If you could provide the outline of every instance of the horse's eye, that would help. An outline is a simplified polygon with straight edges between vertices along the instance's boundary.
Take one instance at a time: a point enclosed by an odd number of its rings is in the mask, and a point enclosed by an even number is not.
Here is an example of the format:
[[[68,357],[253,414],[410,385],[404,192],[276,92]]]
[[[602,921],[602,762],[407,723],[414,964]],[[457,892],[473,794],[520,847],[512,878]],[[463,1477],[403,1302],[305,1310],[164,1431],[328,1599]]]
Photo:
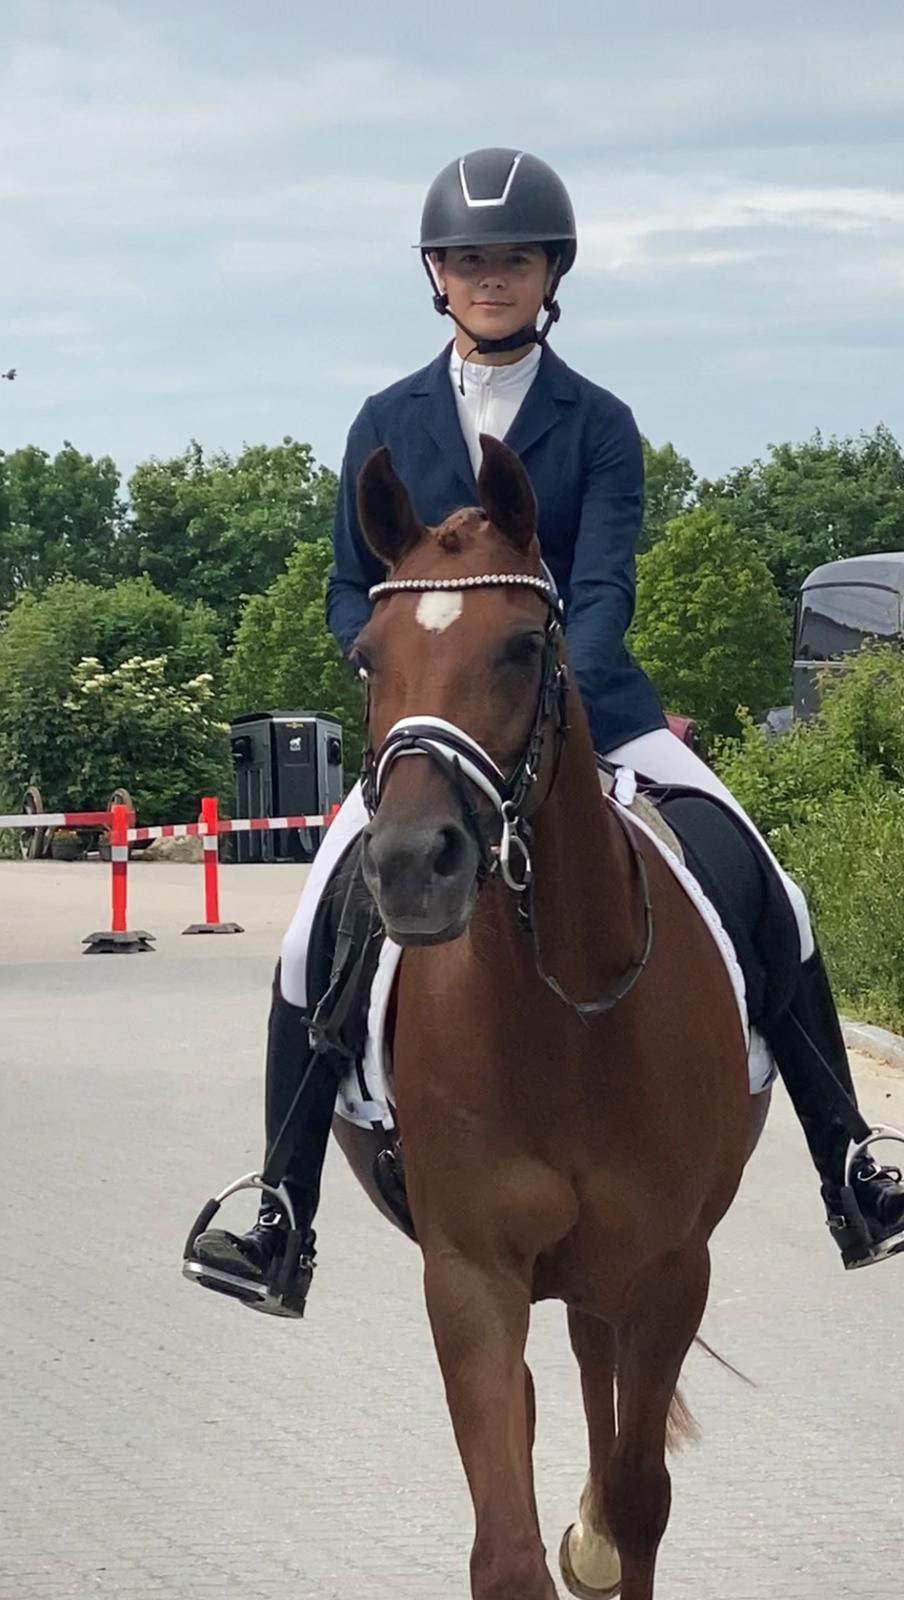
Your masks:
[[[361,680],[365,682],[369,680],[371,669],[370,663],[361,651],[355,650],[350,657],[350,662],[357,677]]]
[[[516,636],[506,641],[500,653],[499,666],[527,670],[535,664],[542,646],[542,635],[531,633]]]

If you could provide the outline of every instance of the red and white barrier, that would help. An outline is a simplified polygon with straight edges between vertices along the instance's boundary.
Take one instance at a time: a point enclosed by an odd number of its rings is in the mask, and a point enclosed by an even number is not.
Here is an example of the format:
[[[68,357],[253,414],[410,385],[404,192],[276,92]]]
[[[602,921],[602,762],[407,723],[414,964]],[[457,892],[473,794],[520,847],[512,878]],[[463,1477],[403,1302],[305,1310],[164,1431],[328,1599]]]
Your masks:
[[[71,828],[76,830],[80,827],[109,827],[112,820],[112,813],[108,811],[82,812],[48,813],[40,812],[0,815],[0,828],[23,829]]]
[[[114,804],[109,811],[29,812],[14,814],[0,814],[0,827],[24,830],[67,828],[102,828],[109,831],[111,858],[111,929],[92,933],[83,940],[84,954],[99,953],[135,953],[151,950],[153,936],[143,931],[129,931],[127,925],[127,871],[129,826],[135,822],[134,813],[124,805]]]
[[[263,817],[240,819],[218,819],[216,829],[218,834],[326,827],[333,821],[340,807],[336,804],[327,815],[300,815],[277,818]],[[161,825],[144,827],[130,827],[128,836],[130,843],[171,837],[204,836],[209,832],[207,823],[203,819],[203,804],[202,800],[202,820],[194,823]]]
[[[136,827],[134,812],[124,805],[114,804],[110,811],[0,814],[0,826],[12,829],[101,828],[109,831],[111,863],[111,929],[92,933],[83,940],[84,954],[149,952],[156,937],[142,930],[129,930],[127,925],[129,843],[172,837],[201,836],[203,841],[205,921],[185,928],[186,934],[243,932],[239,924],[220,921],[218,841],[221,834],[329,827],[341,808],[335,804],[327,814],[312,816],[304,815],[274,818],[219,819],[216,797],[202,798],[199,822]]]
[[[184,930],[185,934],[218,933],[238,933],[244,931],[239,924],[220,921],[218,837],[229,833],[272,831],[294,828],[328,827],[338,814],[341,806],[335,805],[325,815],[273,818],[219,819],[216,797],[204,797],[201,804],[201,819],[197,824],[165,825],[159,829],[134,829],[129,831],[129,838],[188,835],[202,836],[205,891],[205,922],[193,924]]]

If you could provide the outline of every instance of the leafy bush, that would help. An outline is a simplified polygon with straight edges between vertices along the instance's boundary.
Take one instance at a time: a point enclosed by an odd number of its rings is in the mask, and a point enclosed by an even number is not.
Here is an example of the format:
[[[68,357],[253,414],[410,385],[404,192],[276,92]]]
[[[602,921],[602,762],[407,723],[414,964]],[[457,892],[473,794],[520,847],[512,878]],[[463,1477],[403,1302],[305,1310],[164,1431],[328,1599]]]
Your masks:
[[[789,733],[779,739],[765,734],[746,711],[739,714],[742,727],[740,739],[718,741],[713,752],[713,762],[721,778],[770,841],[777,832],[818,818],[827,801],[837,794],[849,793],[863,774],[853,743],[836,742],[821,723],[795,723]]]
[[[245,605],[227,668],[227,695],[230,714],[236,716],[255,710],[279,709],[318,711],[336,718],[345,728],[345,773],[355,774],[360,759],[362,740],[362,701],[360,688],[348,663],[344,660],[326,624],[324,606],[325,587],[332,558],[330,541],[322,539],[299,545],[287,561],[286,570],[264,594],[252,597]]]
[[[788,735],[778,738],[764,734],[747,714],[743,714],[741,738],[719,741],[713,754],[716,770],[765,834],[815,821],[836,795],[853,793],[871,774],[888,783],[904,786],[904,653],[886,646],[854,655],[843,675],[826,674],[822,704],[813,720],[795,723]]]
[[[851,793],[834,793],[811,819],[796,828],[784,828],[774,841],[784,865],[805,889],[839,1004],[844,1010],[904,1033],[904,900],[900,889],[904,878],[904,795],[874,772],[863,778]]]
[[[204,779],[220,793],[228,778],[222,729],[214,725],[222,663],[210,616],[200,605],[189,609],[154,589],[147,579],[136,579],[103,590],[71,579],[51,585],[42,595],[23,595],[12,609],[0,634],[0,793],[3,809],[18,810],[25,785],[38,782],[48,809],[103,807],[111,789],[123,783],[130,789],[144,821],[176,820],[168,808],[175,795],[194,812]],[[90,715],[81,711],[82,683],[96,674],[115,674],[109,686],[84,692],[85,707],[94,702]],[[133,686],[116,671],[135,659],[160,665],[138,672]],[[197,702],[198,732],[189,732],[179,694]],[[199,675],[207,675],[207,689],[198,690]],[[205,758],[198,756],[197,736],[204,742]]]
[[[904,654],[887,647],[853,656],[844,675],[827,677],[822,705],[813,721],[796,724],[786,738],[767,737],[746,717],[740,739],[721,742],[714,755],[718,773],[769,839],[778,857],[807,892],[817,933],[841,1004],[867,1019],[904,1031],[904,834]]]
[[[704,739],[738,732],[737,707],[746,706],[759,716],[787,693],[790,666],[787,627],[778,595],[767,567],[753,545],[714,512],[697,507],[672,520],[660,540],[638,559],[636,620],[630,636],[630,646],[671,709],[696,718]]]

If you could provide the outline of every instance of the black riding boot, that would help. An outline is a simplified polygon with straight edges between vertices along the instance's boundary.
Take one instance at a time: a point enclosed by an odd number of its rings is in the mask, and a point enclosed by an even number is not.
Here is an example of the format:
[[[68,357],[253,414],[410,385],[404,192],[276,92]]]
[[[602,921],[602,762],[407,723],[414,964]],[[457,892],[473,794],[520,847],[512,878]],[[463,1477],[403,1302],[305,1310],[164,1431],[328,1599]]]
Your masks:
[[[196,1260],[219,1274],[206,1283],[273,1315],[302,1317],[313,1271],[315,1237],[312,1225],[319,1201],[321,1176],[336,1098],[337,1077],[326,1055],[318,1056],[301,1103],[296,1110],[292,1154],[282,1181],[292,1203],[296,1225],[305,1236],[295,1280],[281,1296],[243,1296],[242,1284],[262,1286],[270,1280],[285,1251],[289,1220],[279,1198],[265,1191],[255,1226],[241,1237],[225,1230],[209,1229],[198,1236],[193,1247]],[[284,1123],[302,1077],[312,1059],[305,1012],[286,1001],[281,993],[280,970],[277,966],[269,1021],[266,1064],[265,1117],[267,1146],[271,1148]],[[239,1283],[230,1289],[227,1279],[237,1278]]]
[[[904,1249],[904,1186],[899,1169],[878,1167],[867,1153],[860,1158],[851,1175],[851,1190],[845,1190],[845,1162],[850,1143],[866,1139],[870,1130],[859,1112],[839,1020],[822,958],[818,950],[800,967],[799,980],[786,1013],[769,1029],[769,1041],[820,1177],[830,1232],[840,1248],[846,1269],[864,1266]],[[845,1120],[833,1097],[820,1055],[850,1103],[850,1120]]]

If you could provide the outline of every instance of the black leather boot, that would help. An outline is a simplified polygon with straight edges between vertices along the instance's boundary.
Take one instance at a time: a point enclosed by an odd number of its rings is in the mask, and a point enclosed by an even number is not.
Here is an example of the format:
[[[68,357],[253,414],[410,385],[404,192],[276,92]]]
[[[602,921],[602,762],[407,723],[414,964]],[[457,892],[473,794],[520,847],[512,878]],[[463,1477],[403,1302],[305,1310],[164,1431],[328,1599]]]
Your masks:
[[[859,1111],[840,1024],[822,958],[818,950],[800,967],[799,980],[786,1013],[770,1028],[769,1041],[822,1182],[822,1195],[826,1208],[828,1225],[847,1269],[863,1267],[904,1249],[904,1186],[899,1169],[877,1166],[866,1151],[856,1160],[846,1186],[846,1164],[849,1145],[867,1140],[871,1131]]]
[[[302,1317],[314,1269],[315,1237],[312,1225],[319,1201],[321,1176],[336,1097],[336,1074],[326,1056],[319,1056],[315,1062],[301,1101],[295,1112],[291,1156],[282,1182],[294,1209],[296,1226],[303,1235],[300,1257],[290,1283],[281,1285],[279,1292],[263,1293],[278,1280],[289,1231],[289,1215],[276,1194],[264,1193],[256,1224],[243,1236],[212,1227],[199,1234],[193,1245],[194,1260],[217,1275],[199,1278],[203,1285],[238,1299],[265,1313],[291,1317]],[[266,1066],[265,1118],[267,1147],[271,1147],[283,1126],[301,1080],[313,1060],[305,1012],[286,1001],[281,994],[280,970],[277,966],[269,1020]]]

